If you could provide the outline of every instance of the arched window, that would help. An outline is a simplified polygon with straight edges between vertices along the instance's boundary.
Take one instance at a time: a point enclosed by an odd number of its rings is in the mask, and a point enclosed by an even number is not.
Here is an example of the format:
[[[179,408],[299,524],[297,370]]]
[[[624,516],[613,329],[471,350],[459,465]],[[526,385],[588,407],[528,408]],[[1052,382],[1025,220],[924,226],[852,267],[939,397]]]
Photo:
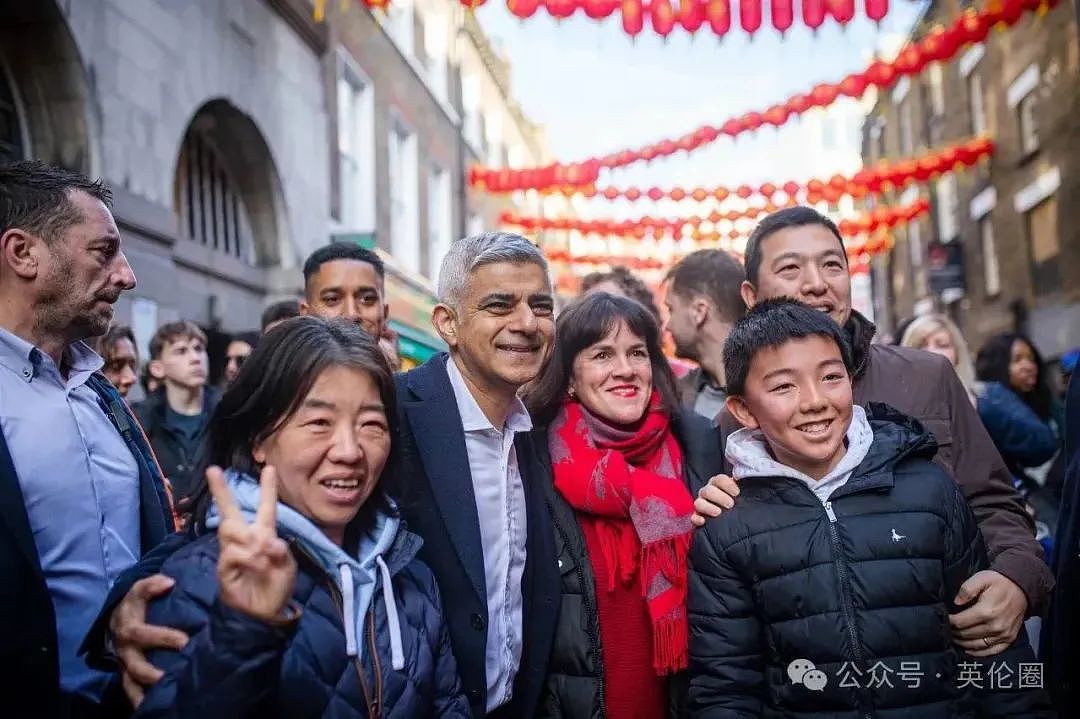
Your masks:
[[[20,118],[13,91],[8,82],[4,66],[0,62],[0,163],[4,163],[22,159],[24,155]]]
[[[181,151],[177,168],[177,204],[181,225],[190,239],[203,245],[233,256],[251,264],[256,262],[249,216],[243,199],[229,173],[224,157],[207,134],[192,126],[187,133]]]

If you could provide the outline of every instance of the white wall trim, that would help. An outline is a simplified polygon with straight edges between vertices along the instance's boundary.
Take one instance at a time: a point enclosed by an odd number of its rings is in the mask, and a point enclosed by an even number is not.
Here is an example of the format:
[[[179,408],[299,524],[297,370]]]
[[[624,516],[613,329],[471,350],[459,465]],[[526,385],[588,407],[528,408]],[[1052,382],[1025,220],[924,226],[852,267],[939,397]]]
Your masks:
[[[996,187],[989,186],[972,198],[969,207],[970,220],[977,221],[988,215],[996,206],[997,198]]]
[[[1048,198],[1056,192],[1060,186],[1061,178],[1059,168],[1055,166],[1041,175],[1034,181],[1015,194],[1014,199],[1014,208],[1017,213],[1026,213]]]
[[[958,62],[958,70],[961,77],[964,78],[968,77],[976,67],[985,54],[985,46],[981,43],[971,47],[963,54]]]
[[[892,101],[895,105],[901,103],[906,97],[910,89],[910,80],[906,75],[897,81],[892,91]]]
[[[1014,108],[1028,95],[1038,86],[1040,79],[1040,71],[1037,63],[1033,63],[1024,70],[1009,86],[1007,90],[1007,102],[1009,109]]]

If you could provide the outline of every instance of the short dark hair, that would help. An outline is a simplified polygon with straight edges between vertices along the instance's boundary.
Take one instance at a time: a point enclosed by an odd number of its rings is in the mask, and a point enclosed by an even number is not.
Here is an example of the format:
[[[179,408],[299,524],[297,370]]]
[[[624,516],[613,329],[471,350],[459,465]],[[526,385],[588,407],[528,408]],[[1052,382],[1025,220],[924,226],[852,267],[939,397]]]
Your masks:
[[[260,329],[263,333],[269,325],[299,316],[300,312],[299,300],[293,299],[276,302],[266,307],[261,316],[260,323]]]
[[[123,325],[113,325],[107,330],[105,334],[93,339],[91,347],[105,360],[106,366],[110,362],[115,351],[117,344],[121,341],[126,339],[131,342],[132,346],[136,348],[137,354],[137,343],[133,331],[129,326]]]
[[[732,395],[742,395],[745,391],[745,384],[753,358],[763,349],[778,347],[791,340],[812,337],[821,337],[832,341],[838,346],[845,366],[850,375],[853,371],[852,350],[843,330],[826,314],[790,298],[775,298],[765,300],[750,308],[746,315],[735,324],[724,345],[723,358],[728,393]]]
[[[1033,341],[1022,333],[1002,333],[989,338],[980,349],[977,355],[975,365],[976,377],[979,382],[996,382],[1011,390],[1041,418],[1046,422],[1052,417],[1053,397],[1044,370],[1044,361]],[[1036,366],[1036,383],[1032,391],[1022,394],[1011,387],[1009,368],[1011,362],[1012,346],[1017,340],[1026,343],[1032,351]]]
[[[757,284],[762,257],[761,243],[773,234],[784,229],[814,225],[819,225],[829,230],[836,238],[840,245],[842,252],[846,253],[843,238],[837,226],[832,220],[810,207],[798,206],[779,210],[768,215],[756,226],[747,241],[745,252],[745,263],[746,277],[751,284]]]
[[[243,342],[254,348],[258,343],[260,339],[260,335],[258,332],[248,331],[233,333],[230,337],[229,342]]]
[[[370,375],[374,381],[384,407],[391,438],[396,436],[395,386],[391,367],[376,341],[356,324],[339,318],[327,319],[311,316],[288,319],[260,341],[243,365],[236,379],[223,394],[208,423],[204,458],[195,489],[180,509],[203,529],[210,498],[205,479],[205,468],[213,465],[235,469],[258,478],[259,469],[253,455],[254,447],[268,438],[293,416],[323,371],[332,367],[346,367],[358,369]],[[362,526],[383,503],[379,493],[375,492],[350,526],[349,530]]]
[[[629,269],[623,266],[613,266],[609,272],[594,272],[587,275],[581,280],[581,293],[584,294],[597,285],[610,281],[616,285],[629,297],[640,303],[660,321],[660,313],[655,301],[653,293],[643,281]]]
[[[621,322],[625,322],[631,332],[645,341],[651,364],[653,386],[660,396],[664,407],[672,418],[676,418],[679,406],[675,377],[662,350],[659,326],[654,316],[637,301],[603,292],[599,292],[574,301],[558,316],[554,346],[537,377],[524,391],[524,400],[536,422],[546,424],[556,416],[567,393],[575,357],[582,351],[605,337]]]
[[[323,265],[330,262],[341,260],[351,260],[371,264],[380,280],[385,280],[385,267],[383,262],[374,251],[367,249],[355,244],[344,242],[333,242],[312,252],[306,260],[303,267],[305,287],[313,275],[317,274]]]
[[[92,181],[79,172],[33,160],[0,165],[0,235],[15,228],[37,235],[50,242],[60,237],[67,228],[82,221],[82,214],[71,200],[70,194],[75,191],[83,192],[111,207],[112,196],[109,187],[101,180]]]
[[[704,249],[693,252],[682,259],[669,271],[666,277],[670,290],[683,297],[701,295],[707,298],[714,304],[724,320],[734,322],[745,314],[746,306],[741,294],[741,286],[745,278],[745,268],[734,256],[720,249]]]
[[[208,338],[201,328],[193,322],[185,320],[177,320],[160,326],[152,338],[149,345],[150,359],[155,360],[160,359],[165,346],[180,339],[193,339],[201,341],[205,347]]]

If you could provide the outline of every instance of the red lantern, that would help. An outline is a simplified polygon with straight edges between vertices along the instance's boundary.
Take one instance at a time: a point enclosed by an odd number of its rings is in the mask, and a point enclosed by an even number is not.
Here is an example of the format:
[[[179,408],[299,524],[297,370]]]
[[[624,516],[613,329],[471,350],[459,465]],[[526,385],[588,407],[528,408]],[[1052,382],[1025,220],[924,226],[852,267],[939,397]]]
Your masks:
[[[749,131],[754,131],[760,128],[764,122],[764,121],[760,113],[754,112],[748,112],[742,118],[742,123]]]
[[[928,61],[918,45],[909,45],[903,49],[897,57],[895,63],[897,71],[904,74],[919,74],[925,67]]]
[[[669,0],[652,0],[650,4],[650,18],[652,25],[654,31],[665,39],[671,33],[674,28],[675,22],[675,13]]]
[[[786,123],[790,114],[790,110],[785,105],[776,105],[768,109],[762,116],[765,122],[776,127],[779,127]]]
[[[853,19],[855,12],[855,4],[854,0],[827,0],[829,12],[839,24],[845,25]]]
[[[824,22],[826,11],[825,4],[825,0],[802,0],[802,18],[805,25],[816,31]]]
[[[978,43],[983,41],[987,37],[990,27],[990,23],[987,15],[978,12],[970,8],[963,13],[960,27],[963,29],[964,34],[963,38],[966,43]]]
[[[835,85],[824,83],[814,86],[810,94],[811,101],[818,107],[826,107],[832,104],[836,99],[839,94],[839,88]]]
[[[792,181],[789,181],[783,185],[782,190],[790,197],[794,197],[798,193],[801,188],[798,184]]]
[[[796,115],[800,115],[811,109],[811,100],[807,95],[801,94],[796,94],[787,101],[786,105],[792,114]]]
[[[704,22],[705,18],[703,4],[702,0],[680,0],[679,5],[679,21],[684,30],[692,34],[697,32]]]
[[[867,17],[878,24],[887,14],[889,6],[889,0],[865,0],[865,10]]]
[[[558,20],[565,19],[571,17],[578,8],[577,0],[544,0],[544,4],[549,14]]]
[[[680,187],[676,187],[671,190],[670,195],[671,199],[677,202],[685,199],[687,192]]]
[[[648,198],[653,201],[656,202],[664,198],[664,194],[663,190],[657,187],[652,187],[646,193]]]
[[[776,194],[777,190],[776,186],[770,183],[765,183],[758,190],[762,195],[771,200],[774,194]]]
[[[739,0],[740,16],[740,24],[744,31],[752,35],[761,27],[762,19],[762,9],[761,0]]]
[[[732,119],[725,122],[721,128],[721,132],[732,137],[734,137],[740,134],[744,131],[743,123],[738,119]]]
[[[604,189],[603,195],[605,199],[612,200],[616,200],[620,195],[619,189],[612,186],[610,186]]]
[[[736,194],[739,198],[746,199],[750,198],[754,193],[753,189],[747,185],[740,185],[736,190]]]
[[[712,31],[719,36],[723,36],[730,30],[731,24],[731,19],[730,4],[729,0],[707,0],[705,11],[708,22]]]
[[[594,20],[600,20],[609,17],[615,10],[619,4],[618,0],[582,0],[582,8],[587,17]]]
[[[635,187],[630,187],[624,191],[624,197],[628,200],[632,202],[637,201],[642,195],[641,191]]]
[[[840,91],[843,95],[854,98],[859,98],[864,94],[868,83],[867,78],[862,73],[854,73],[844,78],[840,85]]]
[[[481,6],[487,1],[485,0],[460,0],[462,6],[471,11],[472,11]]]
[[[644,26],[644,18],[642,8],[642,0],[622,0],[621,5],[622,25],[625,32],[632,37],[637,36],[642,30]]]
[[[665,156],[669,156],[675,153],[678,149],[676,144],[670,140],[664,140],[657,144],[656,148],[658,151],[659,155]],[[666,2],[666,0],[660,0],[660,2]]]
[[[713,193],[714,198],[721,203],[729,197],[730,193],[726,188],[722,187],[716,187]]]
[[[697,132],[702,139],[703,143],[710,143],[716,140],[719,135],[719,131],[717,128],[710,126],[704,126]]]
[[[793,0],[771,0],[770,4],[771,10],[771,22],[776,29],[783,34],[792,26],[794,18],[794,13]]]
[[[692,199],[698,202],[702,202],[706,200],[708,196],[708,194],[706,190],[702,188],[695,188],[691,195]]]
[[[887,88],[895,82],[897,74],[895,67],[891,64],[876,59],[867,69],[866,74],[868,82],[880,88]]]

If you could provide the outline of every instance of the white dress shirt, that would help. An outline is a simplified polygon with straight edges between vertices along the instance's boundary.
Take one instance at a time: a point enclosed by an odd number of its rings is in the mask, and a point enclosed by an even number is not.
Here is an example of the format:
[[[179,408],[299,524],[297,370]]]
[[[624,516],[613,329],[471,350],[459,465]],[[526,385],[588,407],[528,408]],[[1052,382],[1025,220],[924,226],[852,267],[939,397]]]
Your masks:
[[[532,430],[531,419],[521,400],[516,397],[502,428],[494,428],[468,389],[454,359],[447,360],[447,369],[464,429],[466,447],[479,520],[480,537],[483,549],[488,613],[486,652],[487,711],[491,712],[511,700],[514,680],[520,664],[523,643],[521,582],[526,559],[526,536],[527,530],[525,494],[514,445],[515,434]]]

